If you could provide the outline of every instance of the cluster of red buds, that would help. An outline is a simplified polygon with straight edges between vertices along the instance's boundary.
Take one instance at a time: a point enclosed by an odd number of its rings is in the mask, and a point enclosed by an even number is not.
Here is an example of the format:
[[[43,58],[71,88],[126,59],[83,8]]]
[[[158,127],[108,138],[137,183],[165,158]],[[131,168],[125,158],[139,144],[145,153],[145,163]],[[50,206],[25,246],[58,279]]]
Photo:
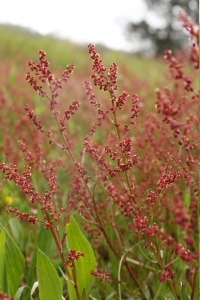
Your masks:
[[[190,58],[193,63],[194,61],[194,66],[197,70],[199,67],[199,26],[194,23],[185,13],[184,11],[181,11],[179,15],[179,19],[183,22],[182,27],[186,29],[188,32],[192,41],[193,39],[194,41],[190,50]]]
[[[122,109],[123,105],[126,103],[127,99],[129,96],[130,95],[126,92],[124,90],[120,96],[119,95],[116,102],[116,106],[120,109]]]
[[[34,62],[30,60],[28,63],[28,67],[29,66],[31,71],[33,72],[34,71],[36,75],[41,81],[43,83],[50,83],[54,78],[53,74],[52,73],[48,67],[49,67],[49,63],[48,60],[45,59],[46,53],[42,50],[40,50],[39,53],[40,54],[39,59],[39,63],[35,65],[35,63]],[[39,95],[43,97],[46,95],[46,92],[44,92],[42,86],[37,85],[37,81],[36,81],[35,77],[30,75],[30,72],[28,72],[26,76],[26,79],[35,90],[38,91]]]
[[[157,189],[158,193],[160,193],[162,189],[166,189],[172,185],[175,181],[177,179],[181,177],[181,174],[177,171],[171,171],[162,175],[161,176],[157,183]]]
[[[186,248],[183,244],[179,244],[175,242],[173,244],[173,249],[176,255],[179,255],[182,260],[188,263],[190,263],[193,259],[197,259],[198,258],[198,254],[195,252],[196,253],[192,253],[190,250],[186,249]]]
[[[110,275],[106,270],[102,270],[98,269],[97,270],[93,270],[91,271],[91,275],[99,277],[99,281],[101,282],[105,282],[105,281],[110,279]]]
[[[172,271],[171,267],[168,267],[162,271],[161,274],[160,281],[163,282],[167,281],[168,280],[173,277],[174,272]]]
[[[172,57],[172,52],[171,50],[167,50],[166,52],[165,50],[165,54],[164,58],[168,61],[169,65],[169,67],[174,73],[174,78],[178,80],[182,79],[184,83],[184,89],[188,91],[194,91],[194,89],[192,85],[193,83],[193,79],[191,76],[187,76],[185,75],[183,70],[183,66],[177,62],[177,60],[173,55]]]
[[[69,78],[69,75],[73,73],[74,65],[73,63],[66,66],[66,68],[62,74],[62,79],[55,78],[52,72],[49,68],[49,61],[45,58],[46,54],[43,50],[39,50],[39,64],[35,64],[31,59],[28,63],[29,69],[30,67],[31,72],[35,72],[35,76],[44,84],[45,82],[50,88],[51,93],[50,106],[50,110],[54,112],[55,105],[57,104],[57,101],[55,100],[58,96],[58,90],[63,88],[62,87],[62,82],[67,82]],[[37,84],[37,81],[34,76],[31,75],[30,72],[27,72],[26,79],[31,86],[38,92],[40,96],[45,97],[45,95],[48,99],[47,93],[44,91],[43,86]]]
[[[91,76],[91,77],[93,80],[95,86],[97,85],[101,89],[107,90],[107,79],[105,75],[106,68],[103,64],[101,59],[100,61],[100,57],[99,55],[96,51],[94,45],[90,44],[88,46],[89,55],[90,54],[92,55],[90,56],[93,60],[93,65],[92,67],[93,73]]]
[[[91,177],[87,175],[87,172],[82,165],[78,162],[74,162],[74,166],[77,171],[78,169],[78,172],[84,180],[87,184],[91,179]]]
[[[80,257],[84,257],[84,253],[73,249],[70,249],[67,260],[65,261],[65,265],[71,268],[73,268],[74,262],[78,260]]]
[[[154,191],[150,190],[148,190],[148,196],[146,200],[146,202],[150,204],[152,207],[156,201],[157,197],[157,195]]]
[[[93,80],[95,86],[99,86],[99,88],[104,90],[105,91],[109,90],[111,97],[115,100],[116,100],[116,96],[114,94],[117,89],[117,65],[114,63],[112,63],[108,71],[108,74],[104,73],[106,72],[106,68],[103,64],[98,53],[97,53],[93,44],[89,44],[88,47],[89,54],[90,54],[93,61],[93,67],[92,65],[93,75],[92,73],[91,77]]]

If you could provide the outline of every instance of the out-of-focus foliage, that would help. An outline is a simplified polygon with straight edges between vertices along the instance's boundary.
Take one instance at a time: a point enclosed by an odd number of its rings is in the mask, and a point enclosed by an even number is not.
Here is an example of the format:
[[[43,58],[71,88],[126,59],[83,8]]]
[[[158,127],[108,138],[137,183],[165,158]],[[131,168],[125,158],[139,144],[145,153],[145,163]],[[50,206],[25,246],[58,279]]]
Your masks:
[[[145,0],[148,9],[148,13],[143,20],[137,23],[131,22],[128,23],[126,31],[127,36],[133,43],[134,49],[136,44],[138,44],[136,52],[141,55],[161,55],[166,49],[175,50],[180,50],[187,42],[187,37],[183,31],[180,24],[177,20],[177,17],[180,11],[183,10],[197,23],[199,22],[199,2],[196,0],[163,0],[159,1],[153,0]]]

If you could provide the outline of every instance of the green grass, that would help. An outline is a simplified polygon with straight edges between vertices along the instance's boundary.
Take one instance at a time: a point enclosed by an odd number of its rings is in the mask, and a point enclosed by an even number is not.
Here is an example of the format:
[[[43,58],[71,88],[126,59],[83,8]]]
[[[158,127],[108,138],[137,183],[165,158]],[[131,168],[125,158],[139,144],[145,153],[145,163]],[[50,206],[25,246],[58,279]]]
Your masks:
[[[13,63],[13,65],[18,65],[25,60],[36,60],[38,56],[38,50],[42,49],[47,52],[47,56],[53,68],[62,68],[73,61],[77,70],[85,72],[85,68],[88,64],[89,60],[87,59],[89,56],[87,52],[87,45],[79,45],[67,40],[62,40],[48,35],[44,36],[40,34],[21,27],[9,25],[0,24],[0,59],[6,59]],[[160,61],[154,59],[137,57],[129,53],[110,50],[101,46],[97,47],[97,51],[100,51],[103,59],[108,68],[112,61],[116,62],[120,69],[124,64],[128,70],[135,73],[139,79],[145,79],[148,71],[148,75],[153,79],[158,78],[158,69],[162,68]],[[157,72],[154,72],[156,68]]]

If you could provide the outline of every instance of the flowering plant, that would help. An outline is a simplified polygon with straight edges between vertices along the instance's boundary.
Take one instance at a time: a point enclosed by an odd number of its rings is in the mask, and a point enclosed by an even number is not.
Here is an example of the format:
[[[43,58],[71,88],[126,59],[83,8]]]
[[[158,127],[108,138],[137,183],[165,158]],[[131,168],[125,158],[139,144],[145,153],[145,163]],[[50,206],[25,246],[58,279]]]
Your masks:
[[[118,83],[118,68],[114,62],[107,69],[92,43],[88,47],[92,63],[91,82],[84,80],[85,96],[83,101],[84,109],[81,110],[81,101],[75,100],[77,95],[76,86],[71,87],[68,96],[70,103],[66,109],[66,100],[63,92],[65,85],[67,90],[74,68],[74,64],[67,65],[60,78],[54,76],[44,50],[39,50],[39,62],[28,61],[29,70],[25,79],[37,93],[48,102],[49,113],[37,114],[28,102],[25,107],[26,117],[15,125],[17,129],[26,125],[26,134],[20,133],[18,144],[20,154],[13,155],[3,147],[6,163],[0,163],[0,168],[4,174],[4,179],[16,184],[20,198],[26,200],[15,208],[15,202],[6,210],[18,219],[34,226],[50,245],[53,238],[55,247],[52,253],[56,253],[56,260],[48,258],[49,251],[39,238],[33,254],[33,262],[29,272],[27,284],[34,286],[24,297],[31,297],[37,286],[33,284],[38,281],[40,299],[84,299],[133,299],[157,299],[161,295],[168,299],[193,299],[197,296],[198,258],[198,234],[197,219],[199,188],[199,155],[200,151],[199,130],[200,123],[199,112],[199,93],[196,89],[194,77],[188,75],[183,66],[192,62],[191,70],[193,74],[199,67],[199,58],[198,54],[199,40],[198,29],[182,11],[180,19],[193,40],[189,53],[175,57],[170,50],[166,51],[164,57],[169,67],[164,87],[157,88],[155,95],[155,107],[145,102],[131,87]],[[13,297],[19,284],[24,262],[23,255],[2,224],[0,240],[2,252],[5,258],[5,265],[0,266],[3,270],[9,266],[9,251],[15,254],[20,263],[17,275],[19,279],[13,287],[9,271],[6,280],[0,277],[0,284],[3,292]],[[4,117],[2,127],[5,140],[9,138]],[[22,155],[26,167],[16,165]],[[81,117],[87,121],[86,128],[82,128]],[[62,286],[59,276],[68,282]],[[88,239],[81,233],[80,226],[84,231]],[[37,276],[33,273],[37,266]]]

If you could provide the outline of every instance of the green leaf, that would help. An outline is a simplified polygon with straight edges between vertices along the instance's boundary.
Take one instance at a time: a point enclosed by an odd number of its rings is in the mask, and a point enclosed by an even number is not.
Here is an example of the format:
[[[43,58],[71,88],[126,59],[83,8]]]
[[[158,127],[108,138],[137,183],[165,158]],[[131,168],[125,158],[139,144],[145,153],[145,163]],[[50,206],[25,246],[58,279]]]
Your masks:
[[[6,289],[6,284],[5,267],[5,240],[6,236],[5,235],[5,231],[3,230],[1,230],[0,235],[0,259],[1,257],[0,262],[0,291],[4,291],[5,293]]]
[[[20,283],[21,275],[22,275],[25,263],[25,259],[17,245],[3,225],[0,222],[0,229],[5,231],[6,235],[5,246],[5,255],[6,273],[8,290],[7,292],[9,296],[13,297],[18,288]]]
[[[53,241],[51,233],[48,229],[47,231],[46,228],[42,225],[36,239],[35,246],[35,247],[32,258],[29,268],[27,283],[30,286],[32,286],[35,281],[34,270],[37,264],[37,247],[42,251],[48,256],[50,256],[51,251],[52,247],[52,241]]]
[[[60,279],[52,263],[45,253],[43,253],[38,247],[37,256],[37,273],[38,277],[39,289],[40,300],[61,300],[62,298],[62,288]]]
[[[14,297],[14,300],[20,300],[23,292],[25,288],[27,288],[29,287],[25,285],[25,286],[20,287],[17,291]]]
[[[94,253],[89,243],[79,228],[74,218],[71,215],[70,219],[70,223],[66,225],[67,238],[68,244],[70,249],[82,252],[84,253],[84,257],[80,257],[77,262],[76,260],[75,262],[77,278],[77,284],[80,295],[86,294],[88,297],[88,293],[93,280],[93,277],[90,272],[96,268],[96,262],[95,258]],[[77,298],[75,290],[71,282],[68,279],[68,288],[70,299],[71,300],[76,300]]]
[[[189,298],[186,292],[185,287],[186,286],[182,285],[182,299],[185,300],[189,300]]]
[[[22,237],[22,232],[23,230],[21,225],[19,221],[19,219],[15,218],[10,218],[8,222],[11,229],[11,232],[13,237],[16,242],[19,242]]]

